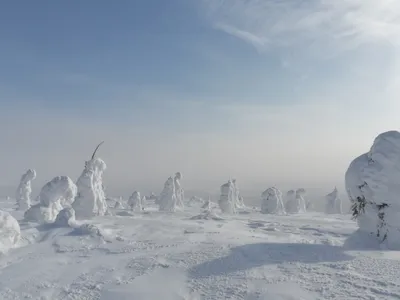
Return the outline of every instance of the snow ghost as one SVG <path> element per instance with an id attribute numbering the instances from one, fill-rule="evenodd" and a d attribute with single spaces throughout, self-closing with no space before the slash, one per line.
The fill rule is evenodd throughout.
<path id="1" fill-rule="evenodd" d="M 220 191 L 221 189 L 221 193 L 220 198 L 218 203 L 222 213 L 231 214 L 237 213 L 236 212 L 236 202 L 234 196 L 235 198 L 235 188 L 233 183 L 230 179 L 228 182 L 221 186 Z"/>
<path id="2" fill-rule="evenodd" d="M 179 172 L 178 171 L 175 175 L 174 181 L 175 187 L 175 191 L 177 202 L 177 206 L 182 210 L 184 210 L 184 191 L 182 187 L 181 186 L 180 181 L 182 178 L 182 174 Z"/>
<path id="3" fill-rule="evenodd" d="M 132 211 L 136 211 L 135 210 L 141 211 L 142 209 L 141 197 L 139 192 L 135 191 L 130 197 L 128 200 L 128 205 Z"/>
<path id="4" fill-rule="evenodd" d="M 104 216 L 106 213 L 108 208 L 104 191 L 102 179 L 103 173 L 106 169 L 106 164 L 101 158 L 93 158 L 85 163 L 85 167 L 77 182 L 78 194 L 73 205 L 77 219 L 89 219 L 95 216 Z"/>
<path id="5" fill-rule="evenodd" d="M 306 212 L 306 204 L 303 196 L 305 195 L 305 190 L 301 188 L 295 191 L 291 190 L 287 192 L 286 208 L 286 212 L 289 213 L 302 213 Z"/>
<path id="6" fill-rule="evenodd" d="M 240 194 L 239 189 L 237 184 L 236 179 L 234 179 L 232 180 L 233 188 L 233 196 L 235 204 L 235 207 L 236 209 L 245 208 L 244 200 L 242 196 Z"/>
<path id="7" fill-rule="evenodd" d="M 335 189 L 325 197 L 326 199 L 326 207 L 325 212 L 328 214 L 342 214 L 342 202 L 340 198 L 338 196 L 338 191 L 336 187 L 335 188 Z"/>
<path id="8" fill-rule="evenodd" d="M 177 200 L 175 192 L 175 188 L 174 179 L 170 176 L 165 183 L 164 188 L 159 197 L 158 203 L 159 205 L 159 209 L 160 211 L 164 211 L 175 212 L 177 208 Z"/>
<path id="9" fill-rule="evenodd" d="M 18 210 L 23 211 L 25 211 L 30 208 L 31 204 L 31 200 L 30 196 L 32 191 L 31 186 L 31 181 L 35 179 L 36 177 L 36 171 L 32 169 L 28 169 L 26 173 L 22 175 L 19 185 L 16 192 L 16 199 L 18 207 Z"/>
<path id="10" fill-rule="evenodd" d="M 381 134 L 376 137 L 372 146 L 368 152 L 359 156 L 352 161 L 345 175 L 345 181 L 347 193 L 352 204 L 353 217 L 357 219 L 360 231 L 374 235 L 381 242 L 385 242 L 389 248 L 400 248 L 400 201 L 399 197 L 400 193 L 400 132 L 396 131 L 390 131 Z"/>
<path id="11" fill-rule="evenodd" d="M 21 235 L 20 228 L 18 221 L 7 212 L 0 210 L 0 253 L 6 253 L 8 250 L 16 245 L 20 239 Z"/>
<path id="12" fill-rule="evenodd" d="M 261 196 L 261 213 L 268 214 L 285 214 L 285 209 L 282 198 L 282 194 L 280 190 L 274 187 L 272 187 L 263 192 Z"/>
<path id="13" fill-rule="evenodd" d="M 123 209 L 124 207 L 122 201 L 123 203 L 122 198 L 121 196 L 118 200 L 115 200 L 114 209 Z"/>
<path id="14" fill-rule="evenodd" d="M 39 203 L 33 206 L 25 212 L 25 219 L 28 221 L 32 221 L 42 223 L 52 223 L 55 219 L 60 211 L 64 208 L 70 207 L 76 196 L 77 192 L 77 187 L 69 177 L 65 176 L 59 176 L 54 178 L 43 186 L 39 195 L 37 199 Z"/>

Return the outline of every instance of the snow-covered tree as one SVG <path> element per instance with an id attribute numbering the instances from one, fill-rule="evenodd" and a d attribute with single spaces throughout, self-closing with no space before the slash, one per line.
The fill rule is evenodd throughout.
<path id="1" fill-rule="evenodd" d="M 240 193 L 236 179 L 232 179 L 233 189 L 233 198 L 235 203 L 235 207 L 236 209 L 240 209 L 245 208 L 244 200 Z"/>
<path id="2" fill-rule="evenodd" d="M 56 218 L 59 212 L 64 208 L 70 207 L 74 200 L 77 194 L 77 188 L 73 181 L 69 177 L 65 176 L 59 176 L 54 178 L 43 186 L 39 195 L 37 199 L 38 203 L 32 206 L 26 211 L 24 216 L 26 220 L 35 222 L 44 223 L 52 223 Z"/>
<path id="3" fill-rule="evenodd" d="M 176 197 L 174 179 L 171 177 L 169 177 L 165 183 L 164 188 L 159 197 L 159 201 L 158 202 L 159 206 L 159 210 L 162 211 L 175 212 L 177 209 L 177 199 Z"/>
<path id="4" fill-rule="evenodd" d="M 128 205 L 132 211 L 141 211 L 142 209 L 142 202 L 140 193 L 136 191 L 135 190 L 128 200 Z"/>
<path id="5" fill-rule="evenodd" d="M 325 196 L 326 200 L 326 205 L 325 212 L 328 214 L 342 214 L 342 202 L 340 198 L 338 196 L 338 191 L 336 187 L 335 188 L 332 192 Z"/>
<path id="6" fill-rule="evenodd" d="M 175 175 L 174 179 L 175 191 L 177 202 L 177 208 L 178 206 L 180 210 L 184 210 L 184 190 L 181 185 L 181 182 L 182 176 L 181 172 L 177 172 Z"/>
<path id="7" fill-rule="evenodd" d="M 0 210 L 0 253 L 6 253 L 10 248 L 14 247 L 19 240 L 21 236 L 20 227 L 18 221 L 12 216 L 7 212 Z"/>
<path id="8" fill-rule="evenodd" d="M 389 131 L 381 134 L 376 137 L 370 150 L 366 153 L 359 156 L 352 161 L 345 175 L 345 181 L 347 193 L 352 204 L 353 217 L 357 219 L 357 222 L 361 231 L 375 235 L 381 242 L 385 241 L 390 248 L 400 248 L 400 136 L 400 132 L 396 131 Z"/>
<path id="9" fill-rule="evenodd" d="M 306 212 L 306 205 L 304 197 L 306 191 L 302 188 L 295 190 L 291 190 L 287 192 L 286 199 L 287 199 L 285 204 L 286 212 L 289 213 L 302 213 Z"/>
<path id="10" fill-rule="evenodd" d="M 229 181 L 221 186 L 220 191 L 221 193 L 220 198 L 218 203 L 222 213 L 231 214 L 232 214 L 236 213 L 236 206 L 235 191 L 235 187 L 232 181 L 230 179 Z"/>
<path id="11" fill-rule="evenodd" d="M 103 173 L 106 169 L 106 163 L 101 159 L 95 157 L 96 151 L 101 144 L 98 145 L 90 160 L 85 162 L 85 167 L 77 182 L 78 194 L 73 205 L 77 219 L 88 219 L 94 216 L 103 216 L 106 214 L 108 207 L 103 187 Z"/>
<path id="12" fill-rule="evenodd" d="M 274 187 L 271 187 L 262 193 L 261 198 L 261 212 L 265 214 L 285 214 L 285 209 L 282 198 L 282 192 L 278 189 Z"/>
<path id="13" fill-rule="evenodd" d="M 18 210 L 23 211 L 25 211 L 30 208 L 31 204 L 31 200 L 30 196 L 32 191 L 31 185 L 31 181 L 35 179 L 36 177 L 36 171 L 32 169 L 28 169 L 25 174 L 22 175 L 16 193 L 16 198 L 18 209 Z"/>
<path id="14" fill-rule="evenodd" d="M 58 213 L 56 218 L 54 222 L 55 225 L 61 227 L 68 227 L 72 225 L 74 225 L 75 219 L 75 212 L 73 208 L 72 207 L 68 207 L 63 209 Z"/>

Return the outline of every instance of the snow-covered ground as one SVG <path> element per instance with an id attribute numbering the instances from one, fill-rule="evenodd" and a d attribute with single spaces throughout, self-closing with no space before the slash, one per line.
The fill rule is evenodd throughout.
<path id="1" fill-rule="evenodd" d="M 101 230 L 86 235 L 80 230 L 25 223 L 21 221 L 22 214 L 15 210 L 15 200 L 1 200 L 0 208 L 9 212 L 20 221 L 21 239 L 17 248 L 0 257 L 0 300 L 15 299 L 69 299 L 134 300 L 223 299 L 304 300 L 327 299 L 400 299 L 400 252 L 368 248 L 351 237 L 357 228 L 356 223 L 350 219 L 350 215 L 327 215 L 320 213 L 308 213 L 288 216 L 264 215 L 257 211 L 229 216 L 221 215 L 222 220 L 190 219 L 200 213 L 200 207 L 195 206 L 187 207 L 185 212 L 170 213 L 157 211 L 156 207 L 146 208 L 145 212 L 129 213 L 121 209 L 110 209 L 115 216 L 95 217 L 89 222 Z"/>

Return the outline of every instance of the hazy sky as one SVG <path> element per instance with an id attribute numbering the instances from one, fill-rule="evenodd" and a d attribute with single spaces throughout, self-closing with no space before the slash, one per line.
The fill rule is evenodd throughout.
<path id="1" fill-rule="evenodd" d="M 215 189 L 231 176 L 236 177 L 243 188 L 287 184 L 312 186 L 319 185 L 342 185 L 344 173 L 351 159 L 368 150 L 375 136 L 382 131 L 397 129 L 400 123 L 400 74 L 399 70 L 400 30 L 400 0 L 311 0 L 307 1 L 289 0 L 165 0 L 107 1 L 103 0 L 37 1 L 15 1 L 3 2 L 0 12 L 0 185 L 15 185 L 26 168 L 36 168 L 39 185 L 57 175 L 67 175 L 76 179 L 97 143 L 106 140 L 98 155 L 106 161 L 105 184 L 113 190 L 155 189 L 158 193 L 166 178 L 180 170 L 184 176 L 183 184 L 186 188 Z"/>

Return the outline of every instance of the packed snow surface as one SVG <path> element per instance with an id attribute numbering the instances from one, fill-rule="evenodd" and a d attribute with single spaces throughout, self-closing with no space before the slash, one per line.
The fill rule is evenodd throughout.
<path id="1" fill-rule="evenodd" d="M 345 178 L 346 188 L 350 199 L 353 203 L 353 211 L 357 219 L 360 231 L 375 235 L 380 241 L 385 243 L 389 248 L 400 249 L 400 139 L 400 132 L 394 131 L 390 131 L 381 134 L 376 137 L 370 150 L 366 153 L 359 156 L 352 161 L 346 173 Z"/>

